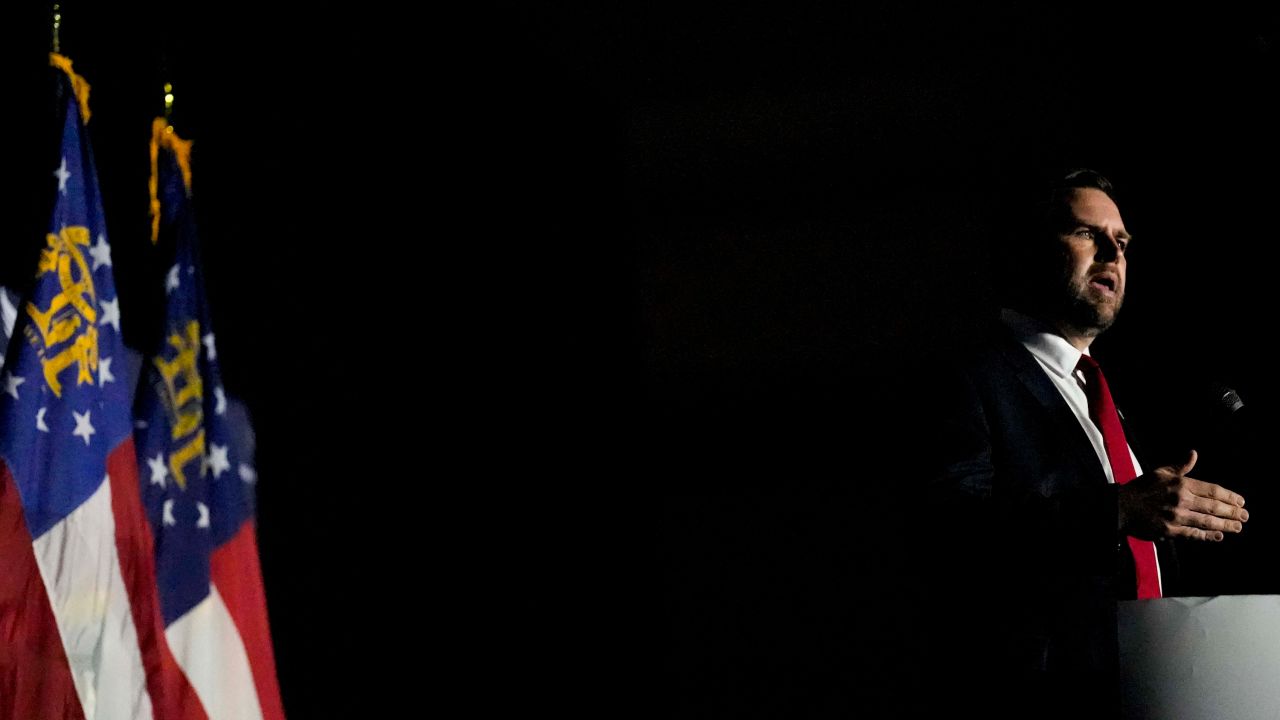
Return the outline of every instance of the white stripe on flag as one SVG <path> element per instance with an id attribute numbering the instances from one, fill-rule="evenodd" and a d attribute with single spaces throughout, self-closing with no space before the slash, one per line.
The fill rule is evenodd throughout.
<path id="1" fill-rule="evenodd" d="M 33 543 L 35 555 L 44 580 L 86 720 L 142 720 L 152 718 L 152 709 L 129 601 L 118 559 L 109 479 L 105 479 L 90 498 Z"/>
<path id="2" fill-rule="evenodd" d="M 240 636 L 223 600 L 215 588 L 211 586 L 210 595 L 173 623 L 166 630 L 166 637 L 178 664 L 184 672 L 205 709 L 209 720 L 259 720 L 263 717 L 248 659 Z"/>
<path id="3" fill-rule="evenodd" d="M 7 340 L 11 336 L 17 317 L 17 309 L 11 302 L 7 291 L 4 286 L 0 285 L 0 326 L 0 335 Z M 0 348 L 0 365 L 2 365 L 5 348 Z"/>

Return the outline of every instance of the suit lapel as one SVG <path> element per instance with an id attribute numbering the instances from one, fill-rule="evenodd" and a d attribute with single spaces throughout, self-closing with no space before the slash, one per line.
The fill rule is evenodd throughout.
<path id="1" fill-rule="evenodd" d="M 1093 472 L 1105 483 L 1106 476 L 1100 465 L 1097 452 L 1076 416 L 1044 370 L 1026 348 L 1008 333 L 1004 333 L 1000 349 L 1003 356 L 1023 385 L 1062 429 L 1065 437 L 1072 438 L 1073 451 L 1079 461 Z"/>

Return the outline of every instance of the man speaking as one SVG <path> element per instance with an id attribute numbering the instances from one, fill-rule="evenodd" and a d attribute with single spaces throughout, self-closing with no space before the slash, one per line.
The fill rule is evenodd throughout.
<path id="1" fill-rule="evenodd" d="M 928 414 L 930 475 L 927 485 L 930 523 L 917 559 L 942 609 L 932 620 L 932 659 L 950 684 L 949 701 L 1029 717 L 1110 717 L 1118 707 L 1116 624 L 1116 600 L 1157 598 L 1176 593 L 1176 564 L 1169 537 L 1214 542 L 1241 530 L 1249 515 L 1241 495 L 1192 476 L 1197 458 L 1192 449 L 1180 463 L 1145 470 L 1131 448 L 1103 369 L 1090 353 L 1091 342 L 1112 325 L 1125 299 L 1129 238 L 1110 181 L 1094 171 L 1078 169 L 1058 179 L 1016 223 L 1016 232 L 996 251 L 996 280 L 1005 306 L 999 327 L 972 352 L 943 360 L 941 389 L 930 398 L 940 405 Z"/>

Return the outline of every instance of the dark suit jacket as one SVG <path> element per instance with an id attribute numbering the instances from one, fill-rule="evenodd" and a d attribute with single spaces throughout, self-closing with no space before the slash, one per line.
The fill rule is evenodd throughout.
<path id="1" fill-rule="evenodd" d="M 921 550 L 952 593 L 933 630 L 933 651 L 948 676 L 956 678 L 977 705 L 998 697 L 1040 716 L 1074 713 L 1113 715 L 1117 694 L 1116 600 L 1135 596 L 1133 559 L 1117 527 L 1117 486 L 1108 483 L 1095 451 L 1073 412 L 1031 354 L 1002 326 L 932 393 L 927 433 L 930 474 L 927 484 L 930 527 Z M 1175 564 L 1167 548 L 1160 551 L 1167 595 Z"/>

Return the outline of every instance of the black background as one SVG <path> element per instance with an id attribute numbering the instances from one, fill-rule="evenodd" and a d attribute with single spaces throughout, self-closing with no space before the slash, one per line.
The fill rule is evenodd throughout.
<path id="1" fill-rule="evenodd" d="M 986 240 L 1009 227 L 1001 203 L 1047 167 L 1093 166 L 1116 181 L 1133 244 L 1126 313 L 1095 348 L 1156 465 L 1203 443 L 1189 417 L 1207 380 L 1234 384 L 1252 408 L 1275 406 L 1270 357 L 1277 40 L 1273 18 L 1248 12 L 1124 17 L 1103 9 L 934 8 L 923 4 L 644 4 L 606 12 L 506 9 L 465 19 L 294 4 L 64 5 L 63 50 L 94 86 L 92 128 L 128 341 L 141 347 L 156 295 L 147 241 L 146 142 L 166 78 L 175 85 L 177 131 L 195 141 L 195 187 L 219 348 L 229 390 L 249 402 L 259 438 L 259 538 L 286 711 L 315 718 L 412 701 L 444 634 L 461 634 L 461 648 L 445 653 L 451 676 L 482 677 L 482 701 L 534 667 L 554 675 L 538 696 L 575 696 L 598 679 L 643 676 L 639 697 L 667 716 L 894 714 L 917 682 L 904 635 L 935 598 L 901 595 L 913 563 L 894 548 L 916 528 L 898 467 L 912 448 L 870 443 L 864 424 L 910 393 L 892 378 L 899 361 L 948 361 L 938 349 L 975 331 L 994 301 Z M 56 134 L 43 11 L 10 11 L 5 47 L 7 160 L 0 168 L 5 232 L 0 283 L 24 286 L 47 221 Z M 1207 591 L 1249 591 L 1206 570 Z M 611 695 L 598 709 L 634 705 L 630 695 Z M 1249 497 L 1259 529 L 1268 501 Z M 1256 479 L 1204 476 L 1253 488 Z M 627 671 L 601 658 L 630 657 Z"/>

